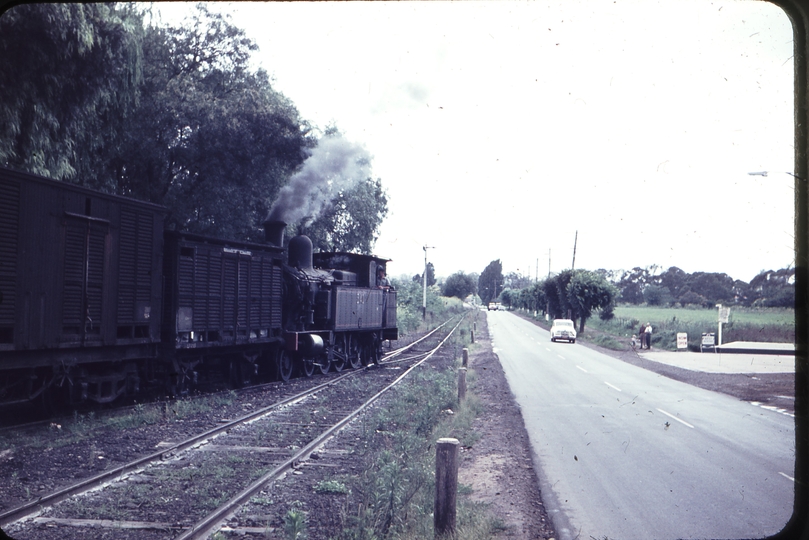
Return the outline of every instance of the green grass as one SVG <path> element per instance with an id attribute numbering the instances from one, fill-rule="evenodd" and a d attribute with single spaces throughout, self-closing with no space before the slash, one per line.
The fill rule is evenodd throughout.
<path id="1" fill-rule="evenodd" d="M 609 321 L 602 321 L 596 315 L 588 319 L 584 334 L 580 337 L 588 339 L 587 329 L 596 330 L 612 335 L 619 347 L 626 347 L 631 336 L 638 333 L 641 323 L 651 323 L 653 329 L 652 347 L 667 350 L 676 350 L 676 334 L 682 332 L 687 333 L 689 350 L 699 350 L 702 333 L 718 333 L 718 314 L 716 309 L 671 308 L 629 305 L 615 307 L 615 317 Z M 794 310 L 782 308 L 731 308 L 729 323 L 723 325 L 723 343 L 742 341 L 791 343 L 795 341 Z"/>
<path id="2" fill-rule="evenodd" d="M 614 311 L 616 318 L 625 319 L 633 319 L 638 321 L 637 327 L 642 322 L 653 322 L 669 321 L 674 319 L 689 323 L 699 323 L 712 324 L 715 328 L 719 311 L 715 308 L 704 309 L 692 308 L 672 308 L 649 306 L 627 306 L 617 306 Z M 766 325 L 794 325 L 794 310 L 785 308 L 742 308 L 732 307 L 730 311 L 730 322 L 741 324 Z"/>

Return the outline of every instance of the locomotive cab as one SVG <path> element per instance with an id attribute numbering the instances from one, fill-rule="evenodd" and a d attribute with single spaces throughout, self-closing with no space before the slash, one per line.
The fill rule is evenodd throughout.
<path id="1" fill-rule="evenodd" d="M 311 375 L 315 367 L 325 372 L 332 368 L 339 371 L 348 364 L 354 367 L 378 362 L 383 341 L 397 339 L 395 291 L 388 286 L 377 286 L 377 270 L 384 267 L 389 260 L 367 255 L 338 252 L 313 253 L 311 240 L 305 236 L 296 236 L 290 240 L 285 268 L 285 306 L 284 336 L 286 350 L 302 368 L 305 375 Z"/>

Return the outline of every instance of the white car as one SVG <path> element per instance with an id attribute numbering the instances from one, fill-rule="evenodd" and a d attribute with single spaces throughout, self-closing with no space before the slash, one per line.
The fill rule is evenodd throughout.
<path id="1" fill-rule="evenodd" d="M 564 340 L 574 344 L 577 336 L 573 321 L 568 319 L 554 319 L 550 332 L 551 336 L 551 341 L 554 342 L 558 340 Z"/>

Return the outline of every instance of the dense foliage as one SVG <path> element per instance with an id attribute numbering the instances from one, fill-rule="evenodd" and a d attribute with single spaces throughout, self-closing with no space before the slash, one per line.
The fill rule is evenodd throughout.
<path id="1" fill-rule="evenodd" d="M 735 280 L 725 273 L 694 272 L 689 274 L 676 267 L 672 267 L 662 272 L 660 267 L 654 265 L 646 268 L 636 267 L 628 271 L 610 272 L 600 271 L 615 284 L 619 291 L 618 301 L 631 304 L 644 304 L 652 306 L 687 305 L 706 307 L 713 307 L 717 304 L 770 307 L 790 307 L 794 305 L 794 284 L 795 272 L 794 268 L 786 268 L 775 271 L 771 270 L 763 271 L 749 283 L 739 280 Z"/>
<path id="2" fill-rule="evenodd" d="M 442 295 L 449 297 L 455 297 L 462 300 L 466 298 L 470 295 L 475 294 L 477 290 L 477 281 L 475 276 L 459 271 L 446 278 L 442 286 Z"/>
<path id="3" fill-rule="evenodd" d="M 0 165 L 164 205 L 169 209 L 167 227 L 216 236 L 262 241 L 262 224 L 274 200 L 334 128 L 319 139 L 289 99 L 274 89 L 266 72 L 250 67 L 258 46 L 224 16 L 198 4 L 190 19 L 176 26 L 153 25 L 143 4 L 35 4 L 16 6 L 0 16 Z M 328 194 L 316 213 L 300 216 L 294 224 L 312 234 L 315 245 L 324 249 L 369 252 L 388 209 L 382 182 L 365 175 Z"/>
<path id="4" fill-rule="evenodd" d="M 484 305 L 496 300 L 504 289 L 505 278 L 502 273 L 502 264 L 499 259 L 490 262 L 479 276 L 478 281 L 478 293 Z"/>

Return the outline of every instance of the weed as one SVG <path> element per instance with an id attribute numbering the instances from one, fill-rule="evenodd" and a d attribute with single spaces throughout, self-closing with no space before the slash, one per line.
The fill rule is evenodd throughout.
<path id="1" fill-rule="evenodd" d="M 309 536 L 306 529 L 307 515 L 302 509 L 303 504 L 299 501 L 294 501 L 291 507 L 284 516 L 284 531 L 285 537 L 289 540 L 304 540 Z"/>
<path id="2" fill-rule="evenodd" d="M 348 494 L 352 491 L 343 482 L 335 480 L 325 480 L 319 482 L 314 488 L 317 493 L 326 494 Z"/>

